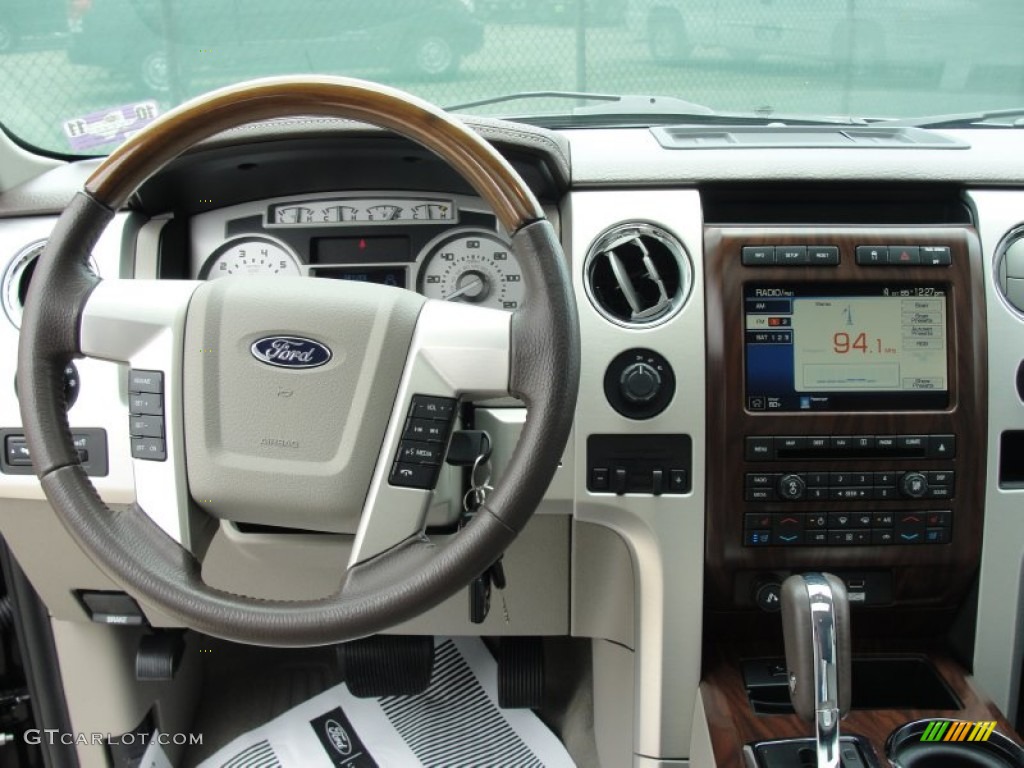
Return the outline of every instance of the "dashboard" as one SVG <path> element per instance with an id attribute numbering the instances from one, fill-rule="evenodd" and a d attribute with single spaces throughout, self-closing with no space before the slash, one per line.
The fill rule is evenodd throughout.
<path id="1" fill-rule="evenodd" d="M 1012 131 L 947 131 L 958 148 L 667 150 L 646 128 L 551 131 L 471 119 L 527 180 L 559 233 L 576 295 L 584 353 L 574 433 L 536 516 L 506 556 L 508 610 L 471 624 L 461 597 L 398 629 L 412 633 L 562 636 L 594 640 L 594 695 L 605 730 L 600 748 L 624 765 L 620 742 L 628 743 L 634 766 L 666 765 L 706 748 L 687 724 L 700 719 L 702 680 L 720 642 L 746 639 L 778 646 L 778 587 L 789 573 L 826 568 L 847 583 L 859 640 L 900 649 L 929 646 L 936 636 L 953 636 L 974 677 L 1005 714 L 1016 711 L 1020 694 L 1024 469 L 1024 247 L 1024 153 Z M 280 121 L 218 136 L 145 184 L 92 253 L 100 276 L 205 280 L 295 277 L 373 283 L 437 299 L 511 311 L 530 303 L 509 237 L 479 198 L 429 154 L 391 136 L 339 122 Z M 87 622 L 78 594 L 111 585 L 74 547 L 48 510 L 31 472 L 14 397 L 1 402 L 0 527 L 55 620 Z M 275 530 L 221 519 L 207 546 L 203 577 L 220 587 L 283 600 L 315 597 L 330 589 L 346 531 Z M 158 466 L 134 452 L 128 375 L 113 364 L 85 359 L 67 377 L 76 397 L 68 414 L 98 490 L 109 502 L 165 509 Z M 32 253 L 94 164 L 87 160 L 0 195 L 0 259 L 6 259 L 2 297 L 11 322 L 0 324 L 0 383 L 13 382 L 18 313 Z M 491 433 L 496 480 L 527 417 L 520 403 L 499 401 L 461 404 L 459 419 Z M 430 512 L 440 536 L 459 511 L 465 478 L 452 468 L 439 476 Z M 174 624 L 142 605 L 153 627 Z"/>

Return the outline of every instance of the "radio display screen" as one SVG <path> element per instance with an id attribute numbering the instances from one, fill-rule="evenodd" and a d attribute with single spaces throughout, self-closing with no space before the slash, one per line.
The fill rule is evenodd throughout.
<path id="1" fill-rule="evenodd" d="M 744 343 L 747 410 L 779 412 L 788 411 L 934 410 L 947 407 L 949 396 L 949 356 L 947 347 L 948 291 L 945 286 L 865 284 L 747 285 L 744 291 Z"/>

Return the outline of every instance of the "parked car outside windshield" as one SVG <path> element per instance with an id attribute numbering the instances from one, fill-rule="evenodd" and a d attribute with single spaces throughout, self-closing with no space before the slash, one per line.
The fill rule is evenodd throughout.
<path id="1" fill-rule="evenodd" d="M 473 106 L 468 111 L 500 116 L 565 121 L 657 123 L 674 119 L 664 97 L 706 106 L 711 111 L 771 119 L 826 118 L 848 121 L 1024 107 L 1024 3 L 1014 0 L 561 0 L 553 5 L 524 0 L 298 0 L 285 4 L 263 0 L 70 0 L 61 10 L 63 30 L 45 38 L 46 43 L 0 48 L 0 120 L 7 131 L 41 150 L 73 155 L 106 153 L 146 122 L 192 96 L 245 79 L 276 74 L 333 74 L 367 78 L 402 88 L 443 106 L 498 99 L 497 103 Z M 552 90 L 642 97 L 624 103 L 649 105 L 639 113 L 607 99 L 521 95 Z"/>

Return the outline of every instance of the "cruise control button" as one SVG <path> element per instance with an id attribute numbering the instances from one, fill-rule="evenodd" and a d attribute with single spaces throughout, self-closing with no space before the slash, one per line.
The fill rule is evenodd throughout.
<path id="1" fill-rule="evenodd" d="M 162 461 L 166 460 L 166 445 L 163 439 L 149 437 L 131 438 L 131 454 L 133 458 L 147 460 L 158 461 Z"/>
<path id="2" fill-rule="evenodd" d="M 129 396 L 129 413 L 133 415 L 153 415 L 158 416 L 163 415 L 163 406 L 162 395 L 158 393 L 131 393 Z"/>
<path id="3" fill-rule="evenodd" d="M 129 374 L 129 384 L 128 388 L 129 392 L 142 393 L 162 393 L 164 389 L 163 373 L 159 371 L 130 369 Z"/>
<path id="4" fill-rule="evenodd" d="M 133 437 L 153 437 L 160 438 L 164 437 L 164 424 L 162 416 L 130 416 L 129 421 L 129 434 Z"/>

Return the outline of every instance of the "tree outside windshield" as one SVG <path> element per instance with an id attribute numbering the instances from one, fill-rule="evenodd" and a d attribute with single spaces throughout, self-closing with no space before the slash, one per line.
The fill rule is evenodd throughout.
<path id="1" fill-rule="evenodd" d="M 388 83 L 445 106 L 521 92 L 557 90 L 671 96 L 724 111 L 773 116 L 897 117 L 1024 106 L 1024 3 L 1016 0 L 372 0 L 4 0 L 0 12 L 0 118 L 9 132 L 48 151 L 101 155 L 157 115 L 192 96 L 247 78 L 288 73 L 344 74 Z M 474 108 L 477 113 L 520 116 L 572 113 L 581 100 L 536 98 Z M 587 103 L 590 112 L 602 110 L 602 102 Z"/>

